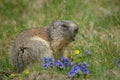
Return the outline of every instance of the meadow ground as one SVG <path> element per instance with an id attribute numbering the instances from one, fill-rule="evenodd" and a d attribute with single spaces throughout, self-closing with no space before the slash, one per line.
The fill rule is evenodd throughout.
<path id="1" fill-rule="evenodd" d="M 79 28 L 79 32 L 77 36 L 75 41 L 70 45 L 68 49 L 70 54 L 71 52 L 72 54 L 75 49 L 81 50 L 80 51 L 79 57 L 74 60 L 74 61 L 78 62 L 82 62 L 84 61 L 88 62 L 89 66 L 89 68 L 88 66 L 90 72 L 87 76 L 87 80 L 119 80 L 120 78 L 120 61 L 118 65 L 116 63 L 120 58 L 120 1 L 118 0 L 1 0 L 0 3 L 0 80 L 9 80 L 10 76 L 9 75 L 15 71 L 11 63 L 10 58 L 10 52 L 13 41 L 16 35 L 20 32 L 28 28 L 35 27 L 41 27 L 45 26 L 54 21 L 59 20 L 71 20 L 75 22 L 78 26 Z M 60 80 L 64 79 L 64 75 L 68 75 L 68 71 L 59 71 L 56 69 L 52 70 L 48 70 L 49 74 L 52 74 L 54 78 L 53 80 Z M 41 65 L 36 65 L 38 66 L 32 66 L 30 70 L 30 74 L 31 73 L 35 71 L 41 71 Z M 20 75 L 19 78 L 21 80 L 27 80 L 28 76 L 22 75 Z M 90 50 L 91 54 L 89 56 L 84 53 L 85 50 Z M 82 80 L 84 79 L 82 75 L 77 77 L 75 80 Z M 48 74 L 43 74 L 44 77 Z M 53 73 L 57 74 L 59 75 L 53 75 L 55 74 Z"/>

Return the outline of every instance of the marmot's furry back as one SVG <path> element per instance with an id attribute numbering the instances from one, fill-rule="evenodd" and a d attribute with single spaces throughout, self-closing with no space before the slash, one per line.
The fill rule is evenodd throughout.
<path id="1" fill-rule="evenodd" d="M 12 49 L 11 56 L 13 64 L 17 70 L 19 72 L 23 71 L 30 63 L 38 61 L 42 61 L 40 60 L 44 57 L 48 57 L 46 56 L 50 57 L 59 58 L 63 55 L 63 52 L 65 48 L 70 42 L 74 40 L 75 36 L 78 31 L 78 30 L 77 26 L 71 21 L 63 20 L 62 21 L 58 21 L 51 23 L 48 27 L 40 28 L 34 28 L 26 30 L 20 33 L 16 38 L 14 42 L 13 48 Z"/>

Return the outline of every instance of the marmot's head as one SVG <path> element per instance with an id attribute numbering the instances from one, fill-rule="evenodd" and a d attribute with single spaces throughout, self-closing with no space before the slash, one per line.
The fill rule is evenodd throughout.
<path id="1" fill-rule="evenodd" d="M 56 40 L 60 39 L 63 40 L 74 41 L 75 37 L 78 32 L 78 28 L 74 22 L 66 20 L 59 20 L 61 21 L 56 21 L 50 24 L 48 28 L 48 33 L 50 40 Z"/>

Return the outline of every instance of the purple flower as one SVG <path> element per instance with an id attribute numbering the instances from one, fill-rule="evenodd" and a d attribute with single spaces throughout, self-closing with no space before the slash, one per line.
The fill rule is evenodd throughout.
<path id="1" fill-rule="evenodd" d="M 43 59 L 44 63 L 53 62 L 55 60 L 52 58 L 48 57 L 44 57 Z"/>
<path id="2" fill-rule="evenodd" d="M 49 61 L 52 62 L 55 60 L 52 58 L 48 58 Z"/>
<path id="3" fill-rule="evenodd" d="M 62 57 L 62 61 L 64 65 L 64 66 L 69 67 L 70 67 L 71 63 L 69 59 L 64 57 Z"/>
<path id="4" fill-rule="evenodd" d="M 87 62 L 83 62 L 81 65 L 84 67 L 88 67 L 89 66 Z"/>
<path id="5" fill-rule="evenodd" d="M 80 73 L 79 72 L 81 69 L 78 65 L 76 66 L 74 66 L 71 71 L 76 73 Z"/>
<path id="6" fill-rule="evenodd" d="M 71 71 L 69 72 L 68 73 L 69 78 L 70 77 L 74 77 L 75 76 L 75 72 Z"/>
<path id="7" fill-rule="evenodd" d="M 84 62 L 78 66 L 80 67 L 80 68 L 84 75 L 87 75 L 89 72 L 88 68 L 88 64 L 85 62 Z"/>
<path id="8" fill-rule="evenodd" d="M 42 64 L 42 66 L 45 70 L 46 69 L 49 67 L 48 64 Z"/>
<path id="9" fill-rule="evenodd" d="M 80 64 L 81 65 L 78 65 L 82 71 L 83 70 L 86 68 Z"/>
<path id="10" fill-rule="evenodd" d="M 48 63 L 49 67 L 52 67 L 54 64 L 54 62 L 50 62 Z"/>
<path id="11" fill-rule="evenodd" d="M 85 50 L 85 52 L 88 56 L 89 55 L 91 54 L 90 50 Z"/>
<path id="12" fill-rule="evenodd" d="M 89 70 L 87 69 L 83 69 L 82 71 L 84 75 L 85 75 L 89 74 Z"/>
<path id="13" fill-rule="evenodd" d="M 50 60 L 49 59 L 48 57 L 44 57 L 43 59 L 44 63 L 46 63 Z"/>
<path id="14" fill-rule="evenodd" d="M 63 63 L 59 60 L 56 62 L 56 66 L 60 69 L 63 69 L 64 67 Z"/>
<path id="15" fill-rule="evenodd" d="M 49 57 L 44 57 L 43 59 L 43 63 L 42 67 L 45 69 L 53 66 L 54 64 L 54 59 Z"/>
<path id="16" fill-rule="evenodd" d="M 119 66 L 120 68 L 120 60 L 119 58 L 116 62 L 117 66 Z"/>

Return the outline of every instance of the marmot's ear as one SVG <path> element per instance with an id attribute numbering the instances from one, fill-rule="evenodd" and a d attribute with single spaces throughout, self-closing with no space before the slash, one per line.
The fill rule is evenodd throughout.
<path id="1" fill-rule="evenodd" d="M 51 25 L 53 28 L 54 29 L 55 29 L 62 25 L 64 23 L 61 21 L 54 21 L 56 22 L 52 22 Z"/>

